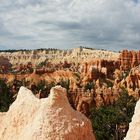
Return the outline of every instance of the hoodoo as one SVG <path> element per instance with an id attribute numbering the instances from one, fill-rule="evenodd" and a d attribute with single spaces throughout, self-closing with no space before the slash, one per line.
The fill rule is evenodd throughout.
<path id="1" fill-rule="evenodd" d="M 31 91 L 24 87 L 21 87 L 18 94 L 17 98 L 13 104 L 11 106 L 8 112 L 0 114 L 0 121 L 1 119 L 0 128 L 0 139 L 3 140 L 95 140 L 95 138 L 93 134 L 91 124 L 89 120 L 82 114 L 79 112 L 74 110 L 70 105 L 67 98 L 66 94 L 66 90 L 60 86 L 57 86 L 52 88 L 50 94 L 48 98 L 39 99 L 35 97 Z"/>

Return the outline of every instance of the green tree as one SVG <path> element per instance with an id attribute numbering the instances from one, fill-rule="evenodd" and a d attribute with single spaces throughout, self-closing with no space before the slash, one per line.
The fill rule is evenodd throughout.
<path id="1" fill-rule="evenodd" d="M 8 111 L 9 107 L 12 102 L 12 97 L 8 88 L 6 84 L 3 80 L 0 80 L 0 112 L 4 112 Z"/>
<path id="2" fill-rule="evenodd" d="M 90 90 L 94 88 L 94 83 L 92 82 L 88 82 L 85 86 L 84 88 L 86 92 L 86 90 Z"/>
<path id="3" fill-rule="evenodd" d="M 46 85 L 45 81 L 43 80 L 41 80 L 38 84 L 37 86 L 38 90 L 44 90 Z"/>
<path id="4" fill-rule="evenodd" d="M 136 102 L 136 101 L 134 98 L 134 97 L 128 95 L 127 91 L 124 88 L 119 98 L 114 105 L 106 106 L 102 106 L 98 108 L 95 108 L 91 109 L 91 114 L 90 118 L 92 123 L 94 132 L 97 140 L 122 140 L 126 134 L 130 122 L 133 114 Z M 124 127 L 123 128 L 123 129 L 120 128 Z"/>

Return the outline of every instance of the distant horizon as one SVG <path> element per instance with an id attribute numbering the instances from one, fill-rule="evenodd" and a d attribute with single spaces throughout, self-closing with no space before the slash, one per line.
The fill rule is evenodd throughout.
<path id="1" fill-rule="evenodd" d="M 66 49 L 61 48 L 63 49 L 59 48 L 50 48 L 52 47 L 48 48 L 37 48 L 29 49 L 25 48 L 24 50 L 24 48 L 18 49 L 0 49 L 0 52 L 4 52 L 4 51 L 8 52 L 13 51 L 13 52 L 20 51 L 26 51 L 39 50 L 47 50 L 51 49 L 54 50 L 52 49 L 56 50 L 54 49 L 59 50 L 63 50 L 61 51 L 66 50 L 64 51 L 69 50 L 70 50 L 82 47 L 83 48 L 88 49 L 99 50 L 106 51 L 119 52 L 124 50 L 133 51 L 140 51 L 140 49 L 129 49 L 125 48 L 117 51 L 118 50 L 113 50 L 98 48 L 94 48 L 86 46 L 79 46 L 75 47 Z"/>

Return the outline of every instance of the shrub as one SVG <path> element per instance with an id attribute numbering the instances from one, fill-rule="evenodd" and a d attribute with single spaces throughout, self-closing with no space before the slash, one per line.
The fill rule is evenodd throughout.
<path id="1" fill-rule="evenodd" d="M 85 91 L 90 90 L 94 88 L 94 83 L 92 82 L 88 82 L 85 86 L 85 88 L 84 86 Z"/>

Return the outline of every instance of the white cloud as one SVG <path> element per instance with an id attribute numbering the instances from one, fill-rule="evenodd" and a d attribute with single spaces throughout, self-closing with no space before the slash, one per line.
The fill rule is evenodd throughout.
<path id="1" fill-rule="evenodd" d="M 6 46 L 6 48 L 35 48 L 46 47 L 69 48 L 74 47 L 78 45 L 85 45 L 91 47 L 98 47 L 106 49 L 113 49 L 113 50 L 125 48 L 135 49 L 139 49 L 140 39 L 140 1 L 138 0 L 88 0 L 35 0 L 1 0 L 0 7 L 0 26 L 3 26 L 0 29 L 0 48 L 4 50 L 3 46 Z"/>

